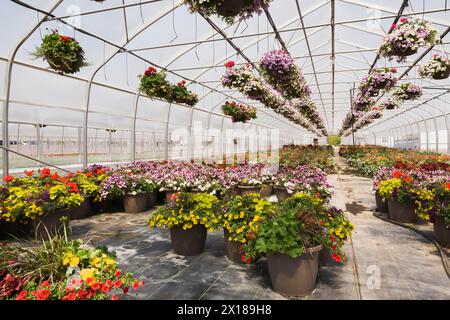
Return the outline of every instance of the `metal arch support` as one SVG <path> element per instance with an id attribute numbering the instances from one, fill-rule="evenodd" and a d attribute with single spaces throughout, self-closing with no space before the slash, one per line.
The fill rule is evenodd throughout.
<path id="1" fill-rule="evenodd" d="M 3 125 L 2 128 L 2 137 L 5 147 L 8 147 L 9 143 L 9 109 L 11 89 L 12 68 L 13 68 L 15 58 L 19 49 L 39 27 L 42 23 L 46 21 L 46 16 L 39 19 L 39 20 L 23 38 L 18 42 L 13 51 L 8 58 L 7 63 L 5 70 L 5 81 L 4 92 L 5 100 L 3 105 L 2 118 Z M 5 149 L 2 150 L 3 166 L 2 164 L 3 172 L 3 176 L 9 175 L 9 152 Z M 50 7 L 50 12 L 53 12 L 64 0 L 58 0 L 54 1 Z"/>
<path id="2" fill-rule="evenodd" d="M 139 103 L 140 92 L 138 91 L 135 96 L 134 107 L 134 115 L 132 120 L 131 139 L 131 159 L 134 164 L 136 160 L 136 127 L 137 115 Z"/>

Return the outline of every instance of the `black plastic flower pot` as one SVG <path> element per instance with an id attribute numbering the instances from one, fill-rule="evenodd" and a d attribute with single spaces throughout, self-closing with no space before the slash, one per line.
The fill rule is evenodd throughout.
<path id="1" fill-rule="evenodd" d="M 157 191 L 155 190 L 151 191 L 153 192 L 148 192 L 147 195 L 147 202 L 146 204 L 148 209 L 152 208 L 157 204 L 158 200 L 157 197 L 158 199 Z"/>
<path id="2" fill-rule="evenodd" d="M 172 246 L 174 253 L 185 256 L 195 256 L 201 254 L 204 250 L 204 248 L 207 236 L 207 230 L 204 225 L 196 224 L 191 229 L 185 230 L 181 227 L 175 226 L 170 229 L 170 234 Z"/>
<path id="3" fill-rule="evenodd" d="M 388 213 L 388 205 L 386 199 L 382 197 L 376 192 L 375 195 L 376 206 L 376 210 L 381 213 Z"/>
<path id="4" fill-rule="evenodd" d="M 24 224 L 17 222 L 0 221 L 0 239 L 21 238 L 29 238 L 31 235 L 31 231 L 30 224 Z"/>
<path id="5" fill-rule="evenodd" d="M 260 193 L 262 189 L 262 186 L 243 186 L 239 185 L 238 188 L 240 195 L 242 196 L 254 193 Z"/>
<path id="6" fill-rule="evenodd" d="M 241 250 L 241 243 L 234 241 L 229 241 L 230 233 L 225 227 L 224 229 L 224 238 L 226 253 L 227 258 L 232 262 L 234 263 L 241 264 L 243 263 L 242 258 L 243 254 L 244 254 Z"/>
<path id="7" fill-rule="evenodd" d="M 415 205 L 413 201 L 397 202 L 399 201 L 387 199 L 388 204 L 389 218 L 390 219 L 397 222 L 406 223 L 413 223 L 417 222 L 417 215 L 415 212 Z"/>
<path id="8" fill-rule="evenodd" d="M 433 226 L 434 234 L 437 242 L 443 246 L 449 248 L 450 248 L 450 226 L 447 228 L 444 218 L 437 216 L 435 219 Z"/>
<path id="9" fill-rule="evenodd" d="M 86 196 L 84 200 L 79 207 L 73 208 L 71 210 L 71 220 L 77 220 L 85 218 L 91 215 L 92 211 L 90 203 L 90 196 Z"/>
<path id="10" fill-rule="evenodd" d="M 327 266 L 330 260 L 331 256 L 331 250 L 328 248 L 324 247 L 320 250 L 319 255 L 319 267 Z"/>
<path id="11" fill-rule="evenodd" d="M 439 72 L 434 74 L 432 77 L 432 78 L 436 80 L 440 80 L 447 79 L 450 75 L 450 67 L 446 67 L 448 68 L 444 71 Z"/>
<path id="12" fill-rule="evenodd" d="M 279 202 L 281 202 L 288 198 L 289 196 L 289 194 L 286 189 L 285 189 L 274 187 L 274 190 L 276 195 Z"/>
<path id="13" fill-rule="evenodd" d="M 310 295 L 314 290 L 317 282 L 319 253 L 323 247 L 319 245 L 308 249 L 307 252 L 296 258 L 293 258 L 287 255 L 278 253 L 278 254 L 269 255 L 267 258 L 268 269 L 273 289 L 278 293 L 289 296 L 303 296 Z"/>
<path id="14" fill-rule="evenodd" d="M 148 199 L 147 193 L 139 193 L 135 195 L 131 194 L 129 194 L 125 195 L 123 199 L 123 205 L 126 213 L 139 213 L 144 212 L 147 208 L 147 197 Z"/>
<path id="15" fill-rule="evenodd" d="M 395 56 L 404 57 L 413 55 L 417 53 L 417 49 L 413 49 L 409 48 L 406 49 L 402 48 L 394 47 L 393 50 Z"/>
<path id="16" fill-rule="evenodd" d="M 217 13 L 222 16 L 227 17 L 231 17 L 235 16 L 242 10 L 243 6 L 243 0 L 216 0 L 216 5 Z"/>
<path id="17" fill-rule="evenodd" d="M 30 223 L 30 227 L 31 235 L 38 239 L 42 239 L 46 240 L 56 235 L 63 235 L 64 231 L 64 222 L 68 228 L 70 218 L 73 210 L 69 209 L 61 209 L 54 212 L 46 214 L 35 219 Z"/>

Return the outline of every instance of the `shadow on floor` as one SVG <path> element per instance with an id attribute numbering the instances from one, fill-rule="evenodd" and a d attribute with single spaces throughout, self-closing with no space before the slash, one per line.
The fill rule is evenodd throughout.
<path id="1" fill-rule="evenodd" d="M 351 203 L 347 203 L 345 204 L 346 208 L 346 210 L 354 215 L 356 215 L 363 212 L 368 210 L 368 208 L 354 201 Z"/>

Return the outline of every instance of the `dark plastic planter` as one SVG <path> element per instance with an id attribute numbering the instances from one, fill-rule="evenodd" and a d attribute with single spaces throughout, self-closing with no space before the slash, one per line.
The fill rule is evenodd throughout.
<path id="1" fill-rule="evenodd" d="M 239 185 L 238 188 L 240 195 L 243 196 L 249 194 L 256 193 L 260 193 L 262 189 L 262 186 L 243 186 Z"/>
<path id="2" fill-rule="evenodd" d="M 30 235 L 38 239 L 47 239 L 58 234 L 62 235 L 64 230 L 63 226 L 64 224 L 60 219 L 67 219 L 66 225 L 69 226 L 69 221 L 71 217 L 72 211 L 66 209 L 62 209 L 56 211 L 52 213 L 47 214 L 33 220 L 30 224 Z"/>
<path id="3" fill-rule="evenodd" d="M 450 67 L 446 67 L 448 68 L 444 71 L 439 72 L 433 75 L 432 78 L 436 80 L 440 80 L 447 79 L 450 75 Z"/>
<path id="4" fill-rule="evenodd" d="M 450 248 L 450 226 L 448 229 L 446 226 L 444 218 L 437 216 L 433 225 L 434 233 L 437 242 L 441 244 L 441 245 L 445 247 Z"/>
<path id="5" fill-rule="evenodd" d="M 227 257 L 231 262 L 241 264 L 243 263 L 241 258 L 242 258 L 243 253 L 240 249 L 241 245 L 239 242 L 234 241 L 230 241 L 227 239 L 231 236 L 228 230 L 224 228 L 224 238 L 226 253 Z"/>
<path id="6" fill-rule="evenodd" d="M 135 195 L 129 194 L 128 194 L 124 196 L 123 201 L 124 208 L 126 213 L 139 213 L 144 212 L 147 208 L 147 197 L 148 199 L 147 193 L 139 193 Z"/>
<path id="7" fill-rule="evenodd" d="M 105 213 L 116 212 L 120 212 L 124 210 L 123 205 L 123 200 L 122 198 L 120 199 L 105 199 L 98 202 L 93 201 L 92 199 L 90 200 L 91 208 L 93 213 Z"/>
<path id="8" fill-rule="evenodd" d="M 310 295 L 315 288 L 317 279 L 319 253 L 323 246 L 316 246 L 307 250 L 307 252 L 296 258 L 293 258 L 284 254 L 275 254 L 267 257 L 267 261 L 269 274 L 272 284 L 273 289 L 280 294 L 291 296 L 303 296 Z"/>
<path id="9" fill-rule="evenodd" d="M 185 256 L 195 256 L 201 254 L 203 251 L 206 240 L 207 234 L 207 229 L 202 225 L 196 224 L 191 229 L 185 230 L 181 227 L 175 226 L 170 229 L 170 233 L 172 246 L 174 253 Z"/>
<path id="10" fill-rule="evenodd" d="M 79 207 L 71 209 L 71 220 L 76 220 L 85 218 L 91 215 L 92 212 L 90 204 L 90 196 L 86 196 L 84 201 L 83 201 Z"/>
<path id="11" fill-rule="evenodd" d="M 323 247 L 320 251 L 319 254 L 319 267 L 326 266 L 327 266 L 330 260 L 331 256 L 331 250 L 328 248 Z"/>
<path id="12" fill-rule="evenodd" d="M 147 204 L 146 204 L 148 209 L 152 208 L 156 205 L 158 200 L 157 199 L 157 191 L 155 190 L 151 192 L 148 192 L 147 195 Z"/>
<path id="13" fill-rule="evenodd" d="M 413 201 L 406 201 L 402 203 L 395 200 L 391 200 L 387 199 L 388 204 L 389 218 L 390 219 L 397 222 L 408 223 L 413 223 L 417 222 L 417 216 L 415 212 L 415 205 Z"/>
<path id="14" fill-rule="evenodd" d="M 268 184 L 263 184 L 263 185 L 262 189 L 260 193 L 261 197 L 270 197 L 272 195 L 273 189 L 272 185 Z"/>
<path id="15" fill-rule="evenodd" d="M 393 48 L 393 51 L 395 55 L 400 57 L 404 57 L 416 54 L 417 53 L 417 49 L 413 50 L 414 49 L 409 48 L 405 50 L 400 48 Z"/>
<path id="16" fill-rule="evenodd" d="M 242 10 L 243 6 L 243 0 L 216 0 L 216 3 L 217 13 L 222 16 L 226 17 L 230 17 L 235 16 Z"/>
<path id="17" fill-rule="evenodd" d="M 388 205 L 386 199 L 382 197 L 376 192 L 375 195 L 376 206 L 376 210 L 381 213 L 388 213 Z"/>
<path id="18" fill-rule="evenodd" d="M 281 202 L 288 198 L 289 196 L 289 194 L 286 189 L 283 189 L 274 187 L 274 190 L 276 195 L 279 202 Z"/>

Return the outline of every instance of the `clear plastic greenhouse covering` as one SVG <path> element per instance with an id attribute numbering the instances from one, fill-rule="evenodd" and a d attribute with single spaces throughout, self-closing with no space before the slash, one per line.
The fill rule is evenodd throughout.
<path id="1" fill-rule="evenodd" d="M 209 21 L 199 14 L 191 14 L 183 1 L 161 0 L 107 0 L 102 2 L 83 0 L 74 1 L 58 0 L 23 1 L 7 0 L 0 3 L 0 72 L 3 76 L 0 82 L 2 107 L 1 126 L 2 156 L 2 173 L 42 165 L 34 159 L 68 168 L 85 166 L 89 163 L 114 163 L 145 159 L 167 159 L 181 157 L 183 140 L 179 132 L 185 130 L 194 135 L 194 123 L 209 130 L 207 135 L 200 134 L 203 144 L 216 143 L 225 139 L 244 139 L 245 130 L 257 130 L 263 138 L 257 143 L 260 150 L 289 143 L 310 144 L 318 137 L 320 143 L 326 143 L 326 138 L 317 136 L 252 99 L 248 99 L 237 91 L 222 87 L 221 78 L 225 71 L 224 63 L 232 59 L 237 64 L 257 63 L 265 52 L 286 47 L 312 90 L 311 96 L 329 134 L 338 133 L 345 117 L 351 110 L 352 90 L 373 67 L 395 66 L 401 76 L 400 82 L 410 82 L 420 85 L 424 92 L 420 99 L 404 103 L 400 108 L 385 111 L 383 117 L 342 140 L 346 143 L 375 144 L 393 147 L 409 148 L 450 153 L 449 80 L 422 79 L 418 74 L 418 67 L 436 53 L 448 56 L 449 48 L 450 3 L 445 0 L 383 0 L 379 1 L 349 0 L 272 0 L 267 11 L 246 20 L 229 25 L 215 15 Z M 402 16 L 419 18 L 431 22 L 442 37 L 442 42 L 429 50 L 424 47 L 401 64 L 378 57 L 377 52 L 381 42 L 398 16 L 400 7 Z M 41 42 L 42 37 L 54 29 L 76 39 L 84 49 L 89 65 L 72 75 L 62 75 L 50 70 L 45 60 L 33 58 L 31 54 Z M 199 102 L 194 107 L 152 99 L 138 93 L 139 77 L 150 66 L 167 69 L 167 79 L 174 83 L 186 79 L 190 89 L 199 96 Z M 235 123 L 222 113 L 221 106 L 226 100 L 233 100 L 258 108 L 257 118 L 244 124 Z M 225 136 L 226 129 L 244 129 L 231 137 Z M 278 132 L 276 144 L 268 138 L 272 129 Z M 201 154 L 183 154 L 190 158 L 202 158 Z"/>

